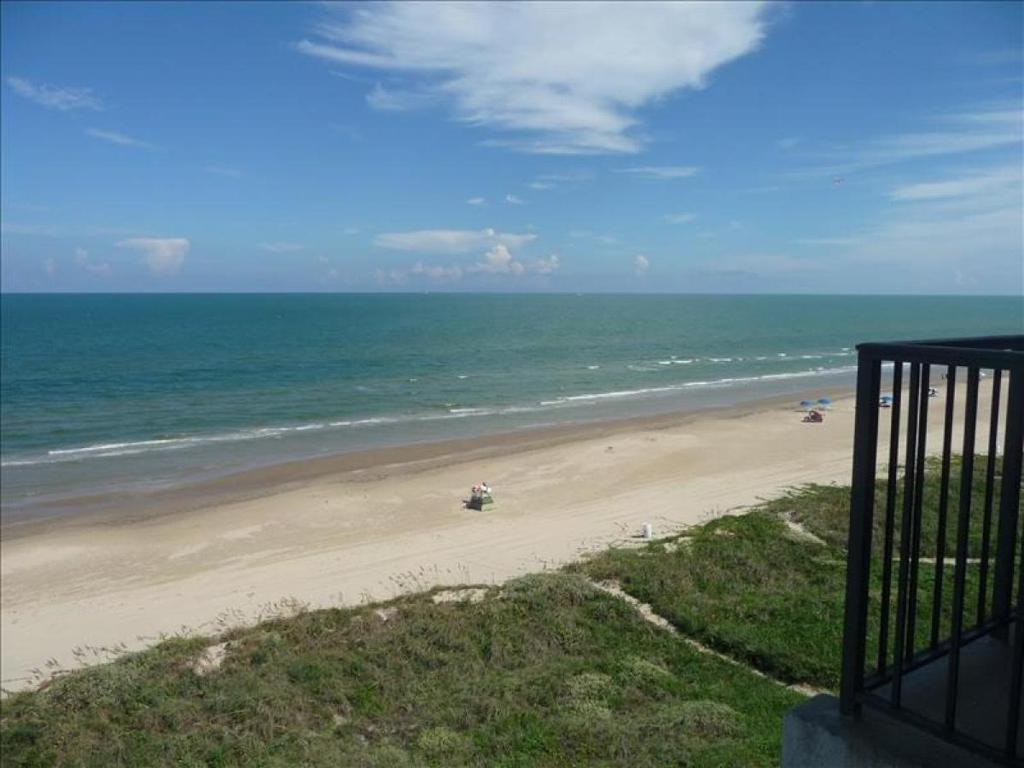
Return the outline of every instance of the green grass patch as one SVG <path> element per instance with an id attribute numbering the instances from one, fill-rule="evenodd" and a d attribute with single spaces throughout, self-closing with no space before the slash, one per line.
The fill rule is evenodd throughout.
<path id="1" fill-rule="evenodd" d="M 778 763 L 781 716 L 802 697 L 725 662 L 696 652 L 678 638 L 647 624 L 624 602 L 591 587 L 578 574 L 554 573 L 514 580 L 479 603 L 435 603 L 425 594 L 390 602 L 397 612 L 385 622 L 371 608 L 315 611 L 228 634 L 228 653 L 219 669 L 199 677 L 190 665 L 211 641 L 204 638 L 170 641 L 110 663 L 66 675 L 39 692 L 17 694 L 3 702 L 0 729 L 5 766 L 340 766 L 536 766 L 605 765 L 769 766 Z"/>
<path id="2" fill-rule="evenodd" d="M 683 632 L 716 649 L 784 681 L 835 690 L 839 683 L 844 607 L 850 491 L 849 487 L 810 485 L 764 503 L 745 514 L 720 518 L 669 541 L 656 542 L 639 549 L 612 549 L 574 567 L 599 580 L 615 580 L 629 593 L 650 605 Z M 880 624 L 887 482 L 882 477 L 877 484 L 872 549 L 868 659 L 877 658 L 877 629 Z M 939 638 L 947 634 L 951 623 L 956 529 L 960 497 L 961 463 L 955 458 L 951 465 L 946 531 L 946 561 L 941 573 L 942 593 L 939 605 Z M 935 558 L 938 536 L 940 463 L 927 462 L 921 514 L 921 558 Z M 921 649 L 930 643 L 936 578 L 935 562 L 919 563 L 914 648 Z M 977 458 L 972 493 L 968 558 L 978 558 L 982 549 L 985 457 Z M 976 618 L 979 588 L 978 565 L 969 565 L 967 572 L 964 615 L 965 627 Z M 904 478 L 899 477 L 893 538 L 892 584 L 898 580 Z M 890 649 L 895 641 L 896 593 L 894 588 L 889 610 Z M 817 542 L 790 529 L 788 520 L 821 539 Z M 990 606 L 992 581 L 990 572 L 985 603 Z M 995 534 L 993 522 L 990 533 L 993 559 Z M 998 503 L 998 471 L 994 497 Z"/>

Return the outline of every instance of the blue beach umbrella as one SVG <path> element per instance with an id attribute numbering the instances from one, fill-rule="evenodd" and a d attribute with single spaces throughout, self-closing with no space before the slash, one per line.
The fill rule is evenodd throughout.
<path id="1" fill-rule="evenodd" d="M 803 408 L 809 408 L 813 406 L 814 404 L 812 401 L 808 400 L 802 400 L 800 403 L 800 407 Z"/>
<path id="2" fill-rule="evenodd" d="M 831 400 L 827 398 L 820 398 L 817 402 L 819 406 L 826 407 L 831 405 Z"/>

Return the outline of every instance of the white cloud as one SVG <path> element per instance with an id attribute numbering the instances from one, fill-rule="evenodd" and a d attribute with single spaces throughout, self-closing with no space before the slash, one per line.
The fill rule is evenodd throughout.
<path id="1" fill-rule="evenodd" d="M 676 213 L 672 214 L 665 214 L 664 219 L 668 222 L 674 224 L 683 224 L 691 222 L 696 219 L 696 215 L 692 213 Z"/>
<path id="2" fill-rule="evenodd" d="M 669 180 L 690 177 L 697 173 L 699 169 L 695 167 L 687 166 L 642 166 L 618 169 L 617 172 L 630 174 L 638 177 L 659 180 Z"/>
<path id="3" fill-rule="evenodd" d="M 88 271 L 96 274 L 105 275 L 109 275 L 111 270 L 109 263 L 104 262 L 100 263 L 92 261 L 87 250 L 81 247 L 74 248 L 74 257 L 76 264 Z"/>
<path id="4" fill-rule="evenodd" d="M 636 255 L 633 260 L 634 273 L 638 276 L 642 276 L 646 275 L 650 265 L 649 259 L 644 255 Z"/>
<path id="5" fill-rule="evenodd" d="M 533 234 L 517 234 L 496 232 L 493 228 L 481 230 L 424 230 L 395 233 L 383 233 L 374 238 L 375 245 L 394 250 L 439 254 L 465 254 L 502 244 L 511 249 L 515 249 L 530 242 L 537 237 Z"/>
<path id="6" fill-rule="evenodd" d="M 134 138 L 120 132 L 90 128 L 85 133 L 95 138 L 120 146 L 128 146 L 146 149 L 157 149 L 157 147 L 151 143 Z"/>
<path id="7" fill-rule="evenodd" d="M 481 197 L 473 197 L 466 200 L 467 204 L 475 206 L 481 206 L 485 204 L 485 198 Z"/>
<path id="8" fill-rule="evenodd" d="M 79 109 L 102 110 L 102 103 L 89 88 L 56 86 L 45 84 L 35 84 L 26 79 L 12 76 L 7 78 L 8 85 L 18 94 L 42 106 L 63 111 L 70 111 Z"/>
<path id="9" fill-rule="evenodd" d="M 115 243 L 119 247 L 134 250 L 142 254 L 144 262 L 155 275 L 174 275 L 182 268 L 186 255 L 190 248 L 190 241 L 186 238 L 131 238 Z"/>
<path id="10" fill-rule="evenodd" d="M 546 173 L 538 176 L 532 181 L 525 185 L 531 189 L 540 191 L 552 189 L 564 185 L 573 185 L 590 180 L 594 178 L 594 174 L 590 171 L 583 170 L 561 173 Z"/>
<path id="11" fill-rule="evenodd" d="M 558 270 L 561 267 L 559 255 L 552 253 L 549 257 L 537 259 L 530 267 L 530 270 L 539 274 L 545 275 L 550 274 Z"/>
<path id="12" fill-rule="evenodd" d="M 504 274 L 521 275 L 525 270 L 525 266 L 513 258 L 508 248 L 504 244 L 500 243 L 487 251 L 482 262 L 477 262 L 468 271 L 492 274 Z"/>
<path id="13" fill-rule="evenodd" d="M 505 201 L 510 204 L 517 205 L 524 205 L 524 200 L 510 193 L 505 195 Z"/>
<path id="14" fill-rule="evenodd" d="M 703 88 L 715 69 L 756 49 L 765 34 L 766 3 L 611 3 L 598 6 L 579 3 L 379 3 L 333 10 L 316 29 L 316 39 L 298 42 L 298 51 L 331 62 L 415 76 L 420 80 L 410 93 L 430 103 L 436 100 L 451 104 L 458 120 L 511 133 L 511 138 L 488 142 L 536 153 L 634 153 L 644 145 L 636 112 L 679 90 Z M 409 96 L 386 95 L 378 85 L 368 98 L 378 108 L 408 107 Z"/>
<path id="15" fill-rule="evenodd" d="M 455 264 L 439 265 L 425 264 L 419 260 L 411 268 L 393 268 L 389 270 L 377 270 L 376 274 L 377 280 L 383 284 L 391 283 L 404 284 L 409 277 L 420 277 L 441 282 L 452 282 L 461 280 L 466 275 L 477 275 L 517 277 L 530 273 L 541 275 L 549 275 L 557 271 L 561 266 L 559 257 L 554 254 L 527 262 L 516 259 L 508 247 L 502 243 L 497 243 L 485 252 L 482 259 L 468 265 Z"/>
<path id="16" fill-rule="evenodd" d="M 303 250 L 305 246 L 301 244 L 290 242 L 268 242 L 260 244 L 260 248 L 265 251 L 278 254 L 295 252 Z"/>
<path id="17" fill-rule="evenodd" d="M 378 83 L 371 92 L 366 95 L 366 100 L 369 106 L 380 111 L 401 112 L 422 108 L 436 102 L 437 98 L 433 94 L 426 92 L 391 89 L 386 89 Z"/>

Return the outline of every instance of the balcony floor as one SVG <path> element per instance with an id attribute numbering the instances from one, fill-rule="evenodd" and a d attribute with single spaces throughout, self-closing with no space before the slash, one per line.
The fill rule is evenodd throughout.
<path id="1" fill-rule="evenodd" d="M 1005 748 L 1007 710 L 1013 649 L 1013 631 L 1008 642 L 989 636 L 977 639 L 961 650 L 956 726 L 957 730 L 1000 751 Z M 944 656 L 904 676 L 902 692 L 902 708 L 938 723 L 944 722 L 946 681 L 948 674 L 948 656 Z M 1017 724 L 1019 750 L 1024 750 L 1024 722 L 1019 716 Z M 890 693 L 890 683 L 875 689 L 876 694 L 888 700 Z"/>

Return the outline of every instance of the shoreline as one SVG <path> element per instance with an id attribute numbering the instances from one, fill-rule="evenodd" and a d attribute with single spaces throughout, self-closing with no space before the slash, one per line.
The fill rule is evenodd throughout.
<path id="1" fill-rule="evenodd" d="M 669 429 L 704 415 L 721 414 L 726 417 L 739 417 L 754 410 L 798 402 L 802 395 L 786 393 L 721 405 L 699 406 L 655 414 L 552 424 L 450 439 L 419 441 L 378 448 L 361 449 L 304 459 L 288 459 L 203 480 L 146 491 L 128 490 L 68 497 L 58 500 L 49 514 L 6 517 L 0 524 L 0 542 L 34 535 L 59 526 L 83 526 L 133 523 L 173 514 L 195 512 L 214 505 L 240 502 L 289 489 L 298 485 L 334 477 L 354 482 L 377 477 L 381 471 L 399 469 L 405 472 L 425 471 L 472 459 L 482 459 L 511 450 L 518 451 L 557 446 L 573 441 L 610 435 L 634 429 Z M 851 386 L 816 388 L 813 394 L 839 400 L 854 394 Z"/>

